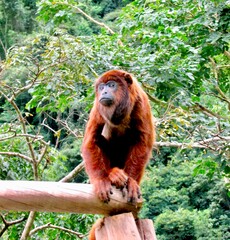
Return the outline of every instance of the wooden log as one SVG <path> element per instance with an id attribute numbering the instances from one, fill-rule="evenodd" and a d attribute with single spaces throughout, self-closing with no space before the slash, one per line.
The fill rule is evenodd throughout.
<path id="1" fill-rule="evenodd" d="M 132 213 L 124 213 L 126 214 L 121 214 L 109 217 L 104 218 L 103 223 L 99 224 L 101 225 L 95 229 L 95 232 L 96 240 L 141 240 L 141 238 L 138 230 L 133 216 Z"/>
<path id="2" fill-rule="evenodd" d="M 121 191 L 113 187 L 113 193 L 110 201 L 108 204 L 100 201 L 94 194 L 92 185 L 88 184 L 65 183 L 57 182 L 47 182 L 25 181 L 0 181 L 0 210 L 30 211 L 53 212 L 89 213 L 94 214 L 101 214 L 107 216 L 127 212 L 132 212 L 136 216 L 142 204 L 142 200 L 140 200 L 135 204 L 127 202 L 127 197 L 123 197 Z"/>

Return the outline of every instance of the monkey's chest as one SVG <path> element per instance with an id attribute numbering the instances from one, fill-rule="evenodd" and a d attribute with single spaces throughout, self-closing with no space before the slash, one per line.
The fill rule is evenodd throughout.
<path id="1" fill-rule="evenodd" d="M 130 151 L 135 145 L 138 140 L 138 135 L 133 133 L 134 132 L 128 132 L 123 135 L 120 136 L 112 135 L 110 139 L 106 140 L 106 144 L 102 146 L 102 150 L 105 154 L 106 158 L 108 159 L 110 163 L 110 167 L 115 167 L 124 168 L 126 162 L 129 156 Z"/>

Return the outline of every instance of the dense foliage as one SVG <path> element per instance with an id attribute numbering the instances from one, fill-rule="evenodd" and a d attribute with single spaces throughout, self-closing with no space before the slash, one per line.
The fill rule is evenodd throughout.
<path id="1" fill-rule="evenodd" d="M 228 196 L 230 172 L 229 130 L 230 90 L 230 54 L 229 50 L 230 36 L 230 8 L 229 1 L 221 0 L 179 0 L 171 1 L 137 0 L 133 1 L 83 0 L 79 1 L 69 0 L 21 0 L 11 1 L 2 0 L 0 4 L 0 164 L 0 180 L 47 180 L 58 181 L 81 162 L 80 147 L 86 121 L 93 99 L 93 80 L 106 69 L 119 68 L 133 73 L 141 83 L 148 94 L 156 120 L 158 136 L 157 147 L 153 154 L 153 159 L 150 163 L 142 187 L 145 204 L 141 212 L 142 218 L 150 218 L 154 220 L 158 239 L 229 239 L 230 225 L 229 215 L 230 201 Z M 85 235 L 94 221 L 95 216 L 68 214 L 38 213 L 31 223 L 35 229 L 43 225 L 46 230 L 32 232 L 31 239 L 75 239 L 86 239 Z M 25 226 L 23 218 L 20 223 L 13 225 L 1 234 L 4 239 L 19 239 Z M 27 213 L 3 212 L 1 218 L 11 221 L 29 216 Z M 85 182 L 88 177 L 81 171 L 72 181 Z M 47 223 L 76 231 L 76 235 L 69 232 L 47 226 Z M 0 233 L 4 226 L 4 221 L 0 222 Z"/>

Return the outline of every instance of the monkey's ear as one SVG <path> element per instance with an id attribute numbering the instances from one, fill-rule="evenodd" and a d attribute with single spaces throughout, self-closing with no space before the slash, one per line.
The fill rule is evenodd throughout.
<path id="1" fill-rule="evenodd" d="M 125 81 L 129 84 L 127 85 L 131 85 L 133 82 L 133 80 L 131 75 L 127 73 L 125 73 L 124 76 Z"/>

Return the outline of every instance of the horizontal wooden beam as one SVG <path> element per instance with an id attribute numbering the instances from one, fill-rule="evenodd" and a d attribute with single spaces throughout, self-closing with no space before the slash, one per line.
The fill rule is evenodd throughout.
<path id="1" fill-rule="evenodd" d="M 0 181 L 0 210 L 30 211 L 49 212 L 63 212 L 80 213 L 101 214 L 107 216 L 127 212 L 132 212 L 135 217 L 142 206 L 142 200 L 139 200 L 136 204 L 127 202 L 127 197 L 123 197 L 121 191 L 113 187 L 113 194 L 111 195 L 111 199 L 109 203 L 103 203 L 94 195 L 92 184 L 63 183 L 59 182 L 26 181 Z"/>

